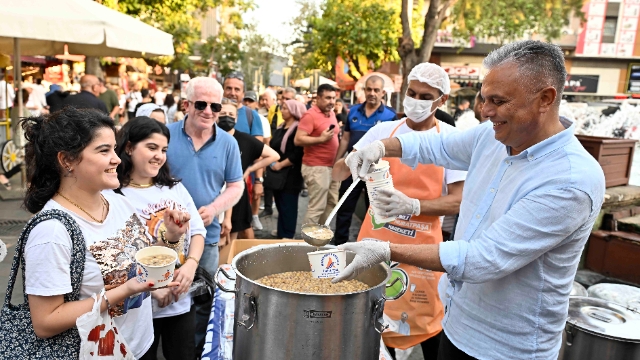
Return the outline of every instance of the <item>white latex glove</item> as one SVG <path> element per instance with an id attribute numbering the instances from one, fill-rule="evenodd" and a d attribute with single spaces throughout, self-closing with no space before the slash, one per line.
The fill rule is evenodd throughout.
<path id="1" fill-rule="evenodd" d="M 385 154 L 385 149 L 384 145 L 380 140 L 376 140 L 359 151 L 352 152 L 345 158 L 345 163 L 349 168 L 354 179 L 357 177 L 364 179 L 373 164 L 378 162 Z"/>
<path id="2" fill-rule="evenodd" d="M 344 280 L 349 280 L 354 278 L 359 274 L 368 269 L 382 262 L 389 261 L 390 259 L 390 246 L 388 242 L 384 242 L 369 238 L 365 238 L 363 241 L 357 242 L 351 242 L 338 246 L 338 249 L 354 252 L 356 255 L 351 263 L 336 277 L 332 281 L 333 284 Z"/>
<path id="3" fill-rule="evenodd" d="M 394 188 L 395 189 L 382 189 L 376 190 L 376 193 L 373 199 L 373 206 L 375 214 L 384 217 L 391 217 L 401 215 L 420 215 L 420 201 L 409 197 L 398 190 Z"/>

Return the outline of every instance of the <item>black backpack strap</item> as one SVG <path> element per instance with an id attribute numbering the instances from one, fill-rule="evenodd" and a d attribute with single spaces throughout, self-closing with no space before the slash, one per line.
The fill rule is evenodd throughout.
<path id="1" fill-rule="evenodd" d="M 249 133 L 250 135 L 252 130 L 253 116 L 253 111 L 249 107 L 245 106 L 245 111 L 249 128 Z"/>
<path id="2" fill-rule="evenodd" d="M 272 134 L 274 133 L 277 128 L 278 117 L 278 113 L 280 110 L 280 109 L 279 105 L 276 105 L 276 106 L 273 117 L 272 117 L 270 125 L 271 126 Z"/>
<path id="3" fill-rule="evenodd" d="M 24 302 L 28 305 L 28 297 L 25 290 L 24 249 L 30 233 L 36 225 L 44 221 L 55 219 L 59 221 L 64 225 L 72 240 L 72 253 L 70 267 L 70 272 L 72 288 L 72 292 L 64 295 L 65 302 L 74 301 L 79 300 L 81 286 L 84 272 L 86 247 L 84 237 L 76 221 L 68 214 L 61 210 L 54 209 L 40 212 L 30 219 L 23 230 L 17 242 L 14 256 L 10 273 L 9 281 L 3 306 L 7 307 L 10 303 L 18 271 L 21 263 L 23 267 L 23 286 Z"/>

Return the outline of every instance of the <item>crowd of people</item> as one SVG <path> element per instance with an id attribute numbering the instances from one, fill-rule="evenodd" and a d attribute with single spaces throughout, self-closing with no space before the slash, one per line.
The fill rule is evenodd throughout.
<path id="1" fill-rule="evenodd" d="M 350 221 L 364 186 L 358 186 L 337 214 L 334 243 L 357 254 L 353 261 L 333 282 L 350 278 L 383 260 L 411 278 L 411 290 L 386 303 L 383 315 L 391 327 L 381 335 L 394 358 L 407 348 L 421 345 L 425 359 L 522 358 L 554 358 L 559 349 L 571 286 L 583 246 L 603 202 L 604 178 L 597 163 L 575 139 L 571 122 L 557 115 L 566 73 L 559 47 L 536 41 L 524 41 L 506 45 L 490 54 L 484 62 L 489 71 L 475 105 L 477 124 L 462 132 L 454 128 L 441 112 L 451 93 L 449 76 L 439 65 L 421 63 L 411 70 L 401 118 L 385 103 L 384 79 L 371 75 L 365 82 L 363 102 L 348 108 L 331 85 L 320 85 L 311 100 L 300 96 L 294 88 L 267 89 L 261 94 L 245 90 L 243 74 L 235 72 L 226 76 L 222 84 L 210 77 L 191 78 L 180 106 L 185 113 L 177 122 L 170 118 L 172 93 L 157 96 L 134 85 L 126 104 L 105 93 L 105 83 L 93 75 L 82 76 L 80 93 L 63 98 L 55 106 L 20 121 L 25 133 L 28 186 L 24 205 L 42 221 L 24 231 L 25 291 L 36 337 L 52 342 L 75 325 L 76 318 L 92 309 L 93 297 L 105 286 L 103 309 L 114 313 L 115 322 L 136 359 L 155 359 L 160 342 L 166 359 L 195 359 L 202 351 L 213 299 L 192 298 L 187 291 L 200 269 L 214 275 L 219 266 L 219 248 L 239 238 L 251 238 L 260 224 L 259 204 L 264 197 L 264 216 L 271 215 L 273 202 L 278 212 L 276 238 L 295 238 L 299 209 L 305 213 L 303 223 L 323 223 L 341 195 L 355 180 L 365 180 L 372 164 L 385 159 L 394 185 L 366 195 L 367 211 L 355 243 L 349 241 Z M 179 254 L 178 268 L 169 287 L 149 292 L 152 282 L 139 282 L 125 267 L 131 265 L 130 250 L 154 245 L 170 247 Z M 454 241 L 444 242 L 442 232 L 443 215 L 460 215 Z M 69 268 L 77 257 L 84 259 L 83 277 Z M 521 88 L 521 78 L 535 79 L 536 92 Z M 307 190 L 308 208 L 298 209 L 299 198 Z M 77 250 L 78 234 L 82 235 L 87 252 Z M 79 288 L 76 300 L 64 295 Z M 567 208 L 575 212 L 570 218 L 563 215 Z M 395 217 L 390 223 L 376 219 Z"/>

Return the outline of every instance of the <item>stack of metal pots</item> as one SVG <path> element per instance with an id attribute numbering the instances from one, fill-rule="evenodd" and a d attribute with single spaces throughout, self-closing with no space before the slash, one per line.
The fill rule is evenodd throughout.
<path id="1" fill-rule="evenodd" d="M 253 360 L 283 360 L 328 359 L 373 360 L 379 357 L 381 333 L 385 328 L 382 320 L 385 286 L 390 276 L 390 269 L 384 264 L 378 264 L 355 278 L 370 286 L 368 290 L 349 294 L 327 295 L 304 294 L 281 290 L 262 285 L 254 281 L 265 276 L 290 271 L 311 271 L 307 254 L 317 249 L 305 244 L 292 243 L 260 246 L 241 252 L 232 260 L 232 267 L 236 274 L 235 289 L 227 289 L 219 285 L 222 291 L 235 292 L 234 359 Z M 352 261 L 354 254 L 348 252 L 347 263 Z M 227 275 L 223 270 L 219 270 L 215 277 Z"/>

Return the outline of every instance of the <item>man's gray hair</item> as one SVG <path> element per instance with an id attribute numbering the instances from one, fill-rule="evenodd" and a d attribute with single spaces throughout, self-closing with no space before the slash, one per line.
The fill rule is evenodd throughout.
<path id="1" fill-rule="evenodd" d="M 294 96 L 294 98 L 296 94 L 297 96 L 297 92 L 295 88 L 290 87 L 286 87 L 283 91 L 283 93 L 292 93 Z"/>
<path id="2" fill-rule="evenodd" d="M 507 44 L 491 52 L 483 61 L 483 66 L 490 70 L 501 65 L 511 62 L 517 64 L 521 79 L 521 86 L 528 88 L 531 93 L 538 91 L 547 86 L 552 86 L 556 89 L 557 95 L 555 103 L 559 104 L 562 98 L 567 73 L 566 71 L 563 52 L 558 46 L 540 41 L 528 40 L 524 40 Z"/>
<path id="3" fill-rule="evenodd" d="M 187 100 L 194 100 L 195 92 L 195 86 L 211 87 L 222 95 L 223 91 L 221 84 L 215 79 L 210 77 L 195 77 L 188 82 L 186 90 L 186 94 Z"/>
<path id="4" fill-rule="evenodd" d="M 270 88 L 266 88 L 262 94 L 263 95 L 267 95 L 270 99 L 274 101 L 277 100 L 277 96 L 275 92 L 271 89 Z"/>

